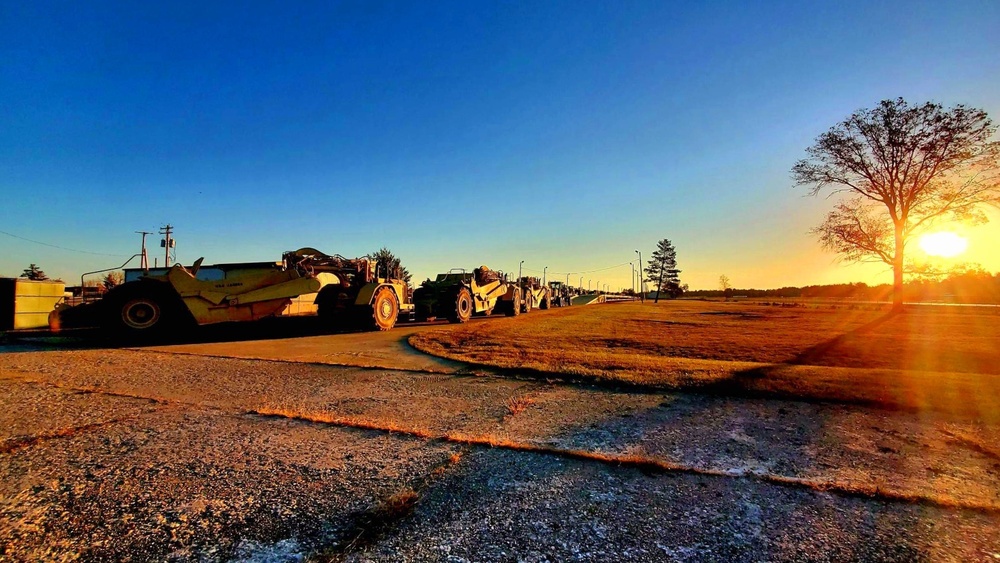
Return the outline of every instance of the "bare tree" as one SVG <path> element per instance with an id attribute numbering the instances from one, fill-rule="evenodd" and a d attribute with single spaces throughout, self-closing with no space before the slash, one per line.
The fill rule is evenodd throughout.
<path id="1" fill-rule="evenodd" d="M 725 274 L 721 274 L 719 278 L 719 287 L 722 292 L 725 299 L 729 298 L 732 292 L 732 288 L 730 280 Z"/>
<path id="2" fill-rule="evenodd" d="M 817 195 L 829 187 L 832 193 L 846 193 L 855 196 L 838 202 L 822 224 L 813 230 L 824 247 L 839 253 L 848 261 L 877 261 L 891 265 L 894 273 L 893 311 L 902 310 L 904 253 L 907 241 L 944 219 L 985 222 L 982 204 L 1000 205 L 1000 142 L 992 140 L 996 128 L 984 111 L 959 105 L 948 109 L 932 102 L 913 106 L 900 98 L 880 102 L 875 108 L 859 110 L 820 136 L 807 151 L 809 157 L 797 162 L 791 170 L 797 186 L 810 186 L 810 195 Z"/>

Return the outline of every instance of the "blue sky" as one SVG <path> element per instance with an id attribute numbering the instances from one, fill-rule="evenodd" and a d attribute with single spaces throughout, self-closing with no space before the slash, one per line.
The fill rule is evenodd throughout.
<path id="1" fill-rule="evenodd" d="M 0 13 L 0 232 L 0 275 L 17 275 L 30 261 L 63 278 L 119 263 L 139 249 L 138 231 L 174 224 L 180 262 L 265 261 L 303 245 L 354 257 L 387 245 L 419 279 L 453 267 L 515 269 L 521 259 L 529 271 L 572 272 L 571 280 L 628 287 L 634 248 L 648 255 L 660 237 L 674 241 L 684 283 L 713 289 L 724 272 L 738 288 L 852 281 L 891 282 L 883 267 L 841 265 L 808 234 L 831 204 L 792 188 L 789 170 L 816 136 L 853 111 L 892 97 L 976 106 L 1000 119 L 1000 2 L 836 3 L 511 2 L 135 3 L 5 3 Z M 997 222 L 969 231 L 971 257 L 991 270 L 1000 270 L 1000 259 L 989 245 L 1000 233 Z M 66 251 L 23 239 L 99 254 Z"/>

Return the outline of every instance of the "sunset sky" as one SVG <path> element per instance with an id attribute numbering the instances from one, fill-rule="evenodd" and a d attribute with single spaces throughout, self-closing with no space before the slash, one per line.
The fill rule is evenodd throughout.
<path id="1" fill-rule="evenodd" d="M 683 282 L 695 288 L 715 289 L 722 273 L 739 289 L 859 281 L 871 284 L 892 282 L 885 266 L 841 264 L 808 234 L 833 203 L 793 187 L 789 169 L 818 135 L 856 110 L 893 97 L 978 107 L 1000 120 L 1000 2 L 489 2 L 357 2 L 286 3 L 4 2 L 0 17 L 0 276 L 17 276 L 31 262 L 69 281 L 90 270 L 116 266 L 139 249 L 139 230 L 154 231 L 168 222 L 176 228 L 177 258 L 186 265 L 203 255 L 207 263 L 278 260 L 282 251 L 307 246 L 352 257 L 387 246 L 401 258 L 417 280 L 454 267 L 489 267 L 540 274 L 547 265 L 550 278 L 628 288 L 635 248 L 647 258 L 661 237 L 674 241 Z M 1000 213 L 987 227 L 950 226 L 968 241 L 968 251 L 956 258 L 1000 272 Z M 163 258 L 154 235 L 150 256 Z"/>

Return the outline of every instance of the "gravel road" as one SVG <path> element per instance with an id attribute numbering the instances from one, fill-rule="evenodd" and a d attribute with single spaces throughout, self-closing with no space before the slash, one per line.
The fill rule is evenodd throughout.
<path id="1" fill-rule="evenodd" d="M 0 561 L 74 560 L 333 561 L 844 561 L 1000 561 L 1000 429 L 986 424 L 854 406 L 668 393 L 640 393 L 441 370 L 399 368 L 399 356 L 374 350 L 361 358 L 390 358 L 393 368 L 318 365 L 310 362 L 214 357 L 219 352 L 105 349 L 30 351 L 23 348 L 0 355 Z M 347 334 L 317 337 L 316 347 L 334 345 Z M 338 419 L 335 425 L 295 417 L 310 413 Z"/>

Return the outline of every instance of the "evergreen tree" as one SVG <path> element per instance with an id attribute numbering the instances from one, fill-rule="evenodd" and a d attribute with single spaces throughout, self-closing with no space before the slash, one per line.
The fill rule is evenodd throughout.
<path id="1" fill-rule="evenodd" d="M 25 269 L 20 277 L 26 278 L 30 280 L 40 281 L 49 279 L 48 277 L 36 264 L 32 263 L 29 267 Z"/>
<path id="2" fill-rule="evenodd" d="M 674 299 L 682 293 L 679 277 L 681 270 L 677 269 L 676 251 L 669 239 L 663 239 L 657 243 L 657 248 L 653 253 L 647 264 L 645 271 L 647 281 L 652 282 L 657 288 L 657 300 L 661 292 L 665 293 Z"/>
<path id="3" fill-rule="evenodd" d="M 102 282 L 105 292 L 117 286 L 122 284 L 124 281 L 124 274 L 121 272 L 109 272 L 103 277 Z"/>
<path id="4" fill-rule="evenodd" d="M 403 280 L 409 285 L 412 276 L 405 267 L 402 266 L 400 259 L 396 257 L 389 249 L 383 247 L 370 255 L 375 260 L 379 276 Z"/>

